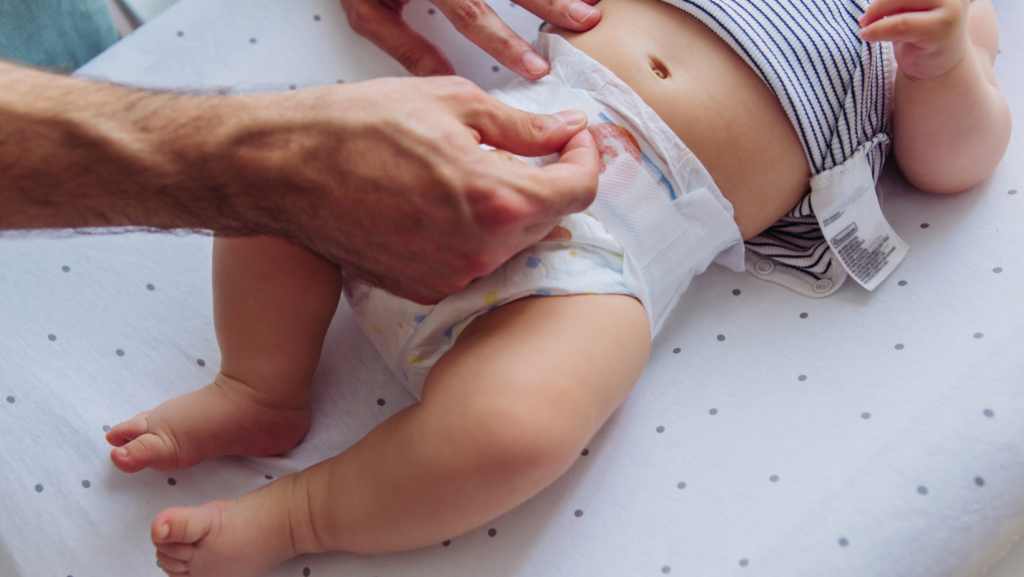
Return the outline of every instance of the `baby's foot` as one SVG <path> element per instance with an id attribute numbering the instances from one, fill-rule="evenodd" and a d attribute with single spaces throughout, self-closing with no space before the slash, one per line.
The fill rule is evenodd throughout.
<path id="1" fill-rule="evenodd" d="M 292 480 L 288 477 L 234 500 L 214 501 L 198 507 L 166 509 L 157 515 L 151 527 L 151 538 L 157 550 L 156 556 L 160 566 L 168 575 L 187 575 L 191 577 L 253 577 L 260 575 L 297 554 L 291 528 L 288 492 L 280 490 Z"/>
<path id="2" fill-rule="evenodd" d="M 108 442 L 118 448 L 111 450 L 111 459 L 117 468 L 129 474 L 149 467 L 161 472 L 191 467 L 205 460 L 225 455 L 268 456 L 284 452 L 296 445 L 306 432 L 309 422 L 308 406 L 279 406 L 258 397 L 259 393 L 246 385 L 219 373 L 214 382 L 199 390 L 176 397 L 111 428 L 106 437 Z"/>

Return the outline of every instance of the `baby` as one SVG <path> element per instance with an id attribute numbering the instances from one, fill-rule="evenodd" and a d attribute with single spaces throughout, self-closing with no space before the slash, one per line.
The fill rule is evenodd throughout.
<path id="1" fill-rule="evenodd" d="M 267 456 L 285 452 L 301 440 L 309 425 L 310 384 L 329 324 L 343 292 L 363 329 L 420 402 L 393 415 L 342 454 L 233 500 L 159 512 L 150 535 L 165 573 L 216 577 L 255 576 L 298 554 L 326 551 L 381 553 L 437 544 L 489 521 L 535 495 L 565 472 L 640 377 L 652 337 L 690 280 L 714 261 L 742 270 L 744 240 L 756 237 L 779 220 L 820 208 L 816 195 L 857 174 L 873 186 L 890 143 L 904 175 L 919 189 L 940 194 L 964 190 L 982 181 L 999 163 L 1010 139 L 1010 114 L 992 72 L 999 40 L 991 0 L 748 0 L 602 0 L 602 22 L 590 32 L 542 34 L 537 46 L 552 61 L 552 74 L 538 82 L 519 81 L 494 95 L 514 106 L 538 111 L 583 108 L 603 157 L 598 199 L 588 212 L 566 218 L 545 240 L 436 306 L 418 306 L 351 278 L 300 246 L 274 238 L 214 239 L 214 314 L 223 365 L 214 382 L 117 425 L 107 435 L 114 465 L 127 472 L 184 468 L 221 455 Z M 821 273 L 791 265 L 816 285 Z"/>

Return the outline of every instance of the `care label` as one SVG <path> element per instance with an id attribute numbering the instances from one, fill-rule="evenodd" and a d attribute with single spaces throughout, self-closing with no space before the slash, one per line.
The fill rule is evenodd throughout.
<path id="1" fill-rule="evenodd" d="M 867 159 L 866 149 L 862 149 L 842 165 L 811 179 L 811 203 L 819 224 L 829 245 L 850 276 L 867 289 L 873 290 L 894 271 L 906 256 L 909 246 L 899 237 L 883 216 L 876 192 L 871 167 Z"/>

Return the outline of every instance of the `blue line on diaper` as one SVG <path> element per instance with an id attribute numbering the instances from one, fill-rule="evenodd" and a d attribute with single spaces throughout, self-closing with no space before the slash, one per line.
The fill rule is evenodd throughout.
<path id="1" fill-rule="evenodd" d="M 537 268 L 541 261 L 535 257 L 531 256 L 525 261 L 525 266 L 529 268 Z"/>
<path id="2" fill-rule="evenodd" d="M 443 333 L 445 337 L 450 339 L 452 334 L 452 331 L 454 327 L 454 326 L 450 327 Z"/>
<path id="3" fill-rule="evenodd" d="M 536 295 L 545 296 L 550 296 L 552 292 L 545 290 L 539 290 L 535 292 Z"/>
<path id="4" fill-rule="evenodd" d="M 646 154 L 641 151 L 641 157 L 645 164 L 655 175 L 658 179 L 659 184 L 661 184 L 666 187 L 670 195 L 670 200 L 676 200 L 677 196 L 672 185 L 660 169 Z M 602 112 L 598 112 L 598 118 L 605 122 L 614 123 L 609 117 Z"/>
<path id="5" fill-rule="evenodd" d="M 413 319 L 416 324 L 420 323 L 425 319 L 425 315 L 418 315 L 413 317 Z"/>
<path id="6" fill-rule="evenodd" d="M 402 370 L 402 374 L 405 380 L 408 380 L 408 377 L 404 369 Z"/>

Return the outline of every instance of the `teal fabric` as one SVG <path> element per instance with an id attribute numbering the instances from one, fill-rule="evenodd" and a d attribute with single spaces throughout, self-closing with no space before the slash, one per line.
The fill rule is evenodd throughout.
<path id="1" fill-rule="evenodd" d="M 66 72 L 74 71 L 117 41 L 118 37 L 105 0 L 0 0 L 0 59 Z"/>

